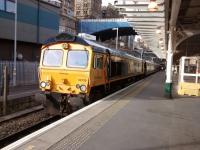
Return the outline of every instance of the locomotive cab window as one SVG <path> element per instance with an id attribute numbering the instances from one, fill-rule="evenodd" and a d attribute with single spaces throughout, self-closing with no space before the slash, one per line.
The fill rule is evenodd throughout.
<path id="1" fill-rule="evenodd" d="M 96 55 L 94 58 L 94 68 L 103 69 L 103 56 L 99 55 Z"/>
<path id="2" fill-rule="evenodd" d="M 82 50 L 70 50 L 68 51 L 67 60 L 67 67 L 76 68 L 86 68 L 88 64 L 88 51 Z"/>
<path id="3" fill-rule="evenodd" d="M 58 67 L 62 65 L 63 54 L 63 50 L 55 49 L 51 50 L 53 49 L 50 50 L 48 49 L 44 51 L 43 61 L 43 65 L 45 66 L 54 67 Z"/>

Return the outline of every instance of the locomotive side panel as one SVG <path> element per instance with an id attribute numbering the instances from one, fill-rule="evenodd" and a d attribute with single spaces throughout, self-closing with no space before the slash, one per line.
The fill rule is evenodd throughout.
<path id="1" fill-rule="evenodd" d="M 91 60 L 92 58 L 92 64 L 90 70 L 90 77 L 91 87 L 99 86 L 102 85 L 106 84 L 107 80 L 106 81 L 107 77 L 107 67 L 105 63 L 106 63 L 106 55 L 102 53 L 98 53 L 94 52 L 93 53 Z"/>
<path id="2" fill-rule="evenodd" d="M 126 78 L 132 76 L 142 75 L 144 73 L 143 70 L 143 64 L 141 60 L 133 59 L 128 58 L 130 59 L 128 59 L 123 57 L 113 56 L 111 58 L 111 79 L 124 78 Z"/>

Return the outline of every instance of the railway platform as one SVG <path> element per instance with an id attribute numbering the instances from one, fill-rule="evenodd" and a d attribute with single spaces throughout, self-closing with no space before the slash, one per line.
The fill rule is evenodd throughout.
<path id="1" fill-rule="evenodd" d="M 60 120 L 13 143 L 4 148 L 3 150 L 17 149 L 40 150 L 48 149 L 53 150 L 57 149 L 62 150 L 73 150 L 77 149 L 82 150 L 162 150 L 166 149 L 175 150 L 200 150 L 200 144 L 200 98 L 174 96 L 174 99 L 165 99 L 163 91 L 165 81 L 164 76 L 164 72 L 159 72 L 140 81 L 86 107 Z"/>
<path id="2" fill-rule="evenodd" d="M 10 87 L 8 96 L 8 100 L 10 100 L 26 97 L 31 96 L 41 91 L 39 89 L 39 86 L 36 84 L 32 85 L 26 85 L 22 86 Z M 0 96 L 0 101 L 2 98 L 2 96 Z M 0 88 L 1 90 L 1 86 Z"/>

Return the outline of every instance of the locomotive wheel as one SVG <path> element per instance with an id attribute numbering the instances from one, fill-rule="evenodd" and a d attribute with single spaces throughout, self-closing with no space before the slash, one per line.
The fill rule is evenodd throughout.
<path id="1" fill-rule="evenodd" d="M 62 97 L 61 95 L 60 102 L 60 112 L 61 116 L 64 116 L 72 113 L 73 112 L 72 107 L 69 101 L 70 95 L 63 95 Z"/>
<path id="2" fill-rule="evenodd" d="M 96 93 L 96 90 L 95 89 L 91 89 L 89 96 L 86 96 L 82 98 L 83 104 L 86 106 L 94 102 L 96 99 L 95 100 L 96 96 L 95 97 Z"/>
<path id="3" fill-rule="evenodd" d="M 86 97 L 82 98 L 83 104 L 86 106 L 90 104 L 91 102 L 89 97 L 88 96 L 84 96 Z"/>
<path id="4" fill-rule="evenodd" d="M 94 102 L 95 101 L 94 97 L 95 98 L 94 92 L 91 92 L 89 96 L 85 96 L 83 99 L 83 104 L 86 106 Z"/>

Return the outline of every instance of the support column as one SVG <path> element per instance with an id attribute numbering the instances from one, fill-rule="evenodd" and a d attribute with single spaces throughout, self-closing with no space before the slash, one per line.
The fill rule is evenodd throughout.
<path id="1" fill-rule="evenodd" d="M 130 50 L 131 46 L 131 38 L 132 37 L 128 36 L 128 47 Z"/>
<path id="2" fill-rule="evenodd" d="M 132 41 L 132 48 L 134 51 L 135 47 L 135 36 L 133 36 Z"/>
<path id="3" fill-rule="evenodd" d="M 167 62 L 166 71 L 166 75 L 165 90 L 165 96 L 168 98 L 172 98 L 172 73 L 173 57 L 173 28 L 172 28 L 169 34 L 168 48 L 167 55 Z"/>

